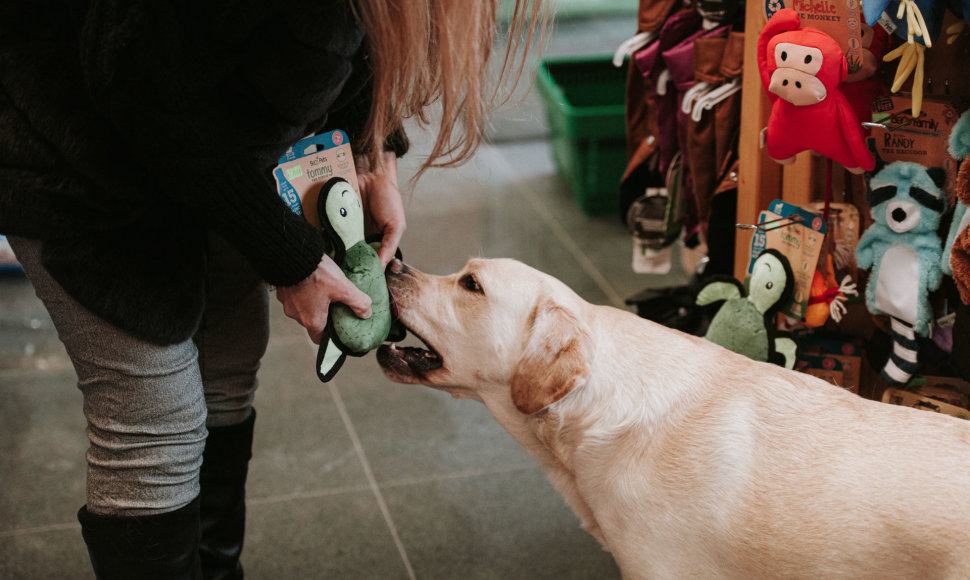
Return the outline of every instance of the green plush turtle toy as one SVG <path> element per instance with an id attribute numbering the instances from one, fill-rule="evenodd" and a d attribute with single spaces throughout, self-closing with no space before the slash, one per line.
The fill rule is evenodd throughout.
<path id="1" fill-rule="evenodd" d="M 379 241 L 373 245 L 366 240 L 364 230 L 364 214 L 359 196 L 347 180 L 336 177 L 326 182 L 321 189 L 318 199 L 318 213 L 323 235 L 330 248 L 328 253 L 352 283 L 372 299 L 372 315 L 366 319 L 358 318 L 347 305 L 334 302 L 330 304 L 327 324 L 319 347 L 317 359 L 317 375 L 321 381 L 328 382 L 336 375 L 348 355 L 361 356 L 381 345 L 388 338 L 392 325 L 392 317 L 389 294 L 383 268 L 374 245 L 380 247 Z"/>
<path id="2" fill-rule="evenodd" d="M 714 316 L 706 333 L 705 338 L 728 349 L 758 361 L 775 363 L 790 369 L 795 365 L 796 345 L 792 339 L 774 336 L 774 317 L 778 310 L 790 301 L 794 290 L 794 276 L 787 258 L 776 250 L 768 249 L 760 254 L 753 265 L 747 293 L 741 283 L 732 278 L 709 282 L 698 293 L 696 303 L 701 306 L 724 300 L 723 304 Z"/>

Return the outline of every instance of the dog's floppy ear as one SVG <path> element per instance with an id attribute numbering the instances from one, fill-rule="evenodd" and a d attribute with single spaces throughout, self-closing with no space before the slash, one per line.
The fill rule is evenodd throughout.
<path id="1" fill-rule="evenodd" d="M 563 398 L 573 390 L 584 384 L 589 374 L 593 340 L 576 316 L 566 309 L 549 301 L 538 305 L 534 313 L 531 332 L 524 352 L 511 380 L 511 396 L 515 407 L 524 414 L 534 414 Z"/>

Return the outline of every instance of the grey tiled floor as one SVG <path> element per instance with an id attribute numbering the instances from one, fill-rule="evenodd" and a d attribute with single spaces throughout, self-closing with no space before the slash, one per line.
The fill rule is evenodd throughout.
<path id="1" fill-rule="evenodd" d="M 312 371 L 316 351 L 299 326 L 285 318 L 273 299 L 271 343 L 262 368 L 255 447 L 248 489 L 250 502 L 244 563 L 249 579 L 345 578 L 352 579 L 607 579 L 620 577 L 611 559 L 584 531 L 531 458 L 490 418 L 484 406 L 421 387 L 393 384 L 384 378 L 371 355 L 350 361 L 330 384 L 319 384 Z M 401 247 L 408 262 L 425 271 L 450 274 L 472 256 L 516 257 L 565 281 L 589 301 L 622 307 L 622 299 L 657 281 L 630 271 L 630 242 L 617 217 L 584 218 L 554 171 L 543 135 L 541 110 L 531 96 L 520 107 L 497 116 L 490 143 L 464 168 L 429 172 L 407 198 L 409 229 Z M 0 277 L 0 578 L 92 578 L 75 513 L 84 500 L 84 423 L 73 371 L 48 317 L 23 277 Z M 592 51 L 615 46 L 634 24 L 614 21 L 560 25 L 549 52 Z M 402 182 L 414 172 L 414 160 L 402 165 Z M 595 30 L 597 46 L 590 45 L 588 31 Z M 421 137 L 414 144 L 420 157 Z"/>

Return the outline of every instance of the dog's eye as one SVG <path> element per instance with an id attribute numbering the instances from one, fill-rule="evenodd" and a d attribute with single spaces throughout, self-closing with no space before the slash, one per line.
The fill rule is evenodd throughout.
<path id="1" fill-rule="evenodd" d="M 470 274 L 467 274 L 459 280 L 459 284 L 465 289 L 471 292 L 479 293 L 483 293 L 483 290 L 475 278 L 475 277 Z"/>

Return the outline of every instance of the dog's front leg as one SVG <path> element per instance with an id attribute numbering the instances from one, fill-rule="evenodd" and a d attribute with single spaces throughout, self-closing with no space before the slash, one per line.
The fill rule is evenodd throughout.
<path id="1" fill-rule="evenodd" d="M 612 552 L 589 505 L 582 497 L 576 485 L 574 475 L 562 467 L 554 466 L 545 469 L 549 480 L 565 500 L 568 505 L 581 521 L 581 526 L 598 541 L 605 551 Z"/>

